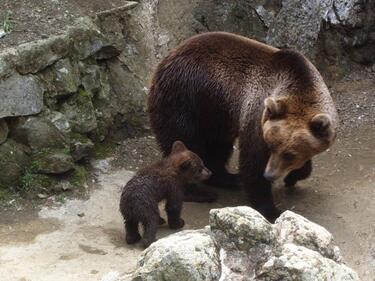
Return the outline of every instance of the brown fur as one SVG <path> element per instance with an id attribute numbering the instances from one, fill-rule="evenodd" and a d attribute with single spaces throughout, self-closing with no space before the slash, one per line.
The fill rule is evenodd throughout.
<path id="1" fill-rule="evenodd" d="M 181 141 L 176 141 L 173 145 L 171 153 L 169 156 L 141 170 L 127 183 L 122 192 L 120 204 L 120 210 L 123 216 L 126 230 L 126 240 L 129 245 L 138 242 L 141 238 L 138 229 L 138 224 L 142 223 L 144 227 L 143 247 L 148 247 L 155 239 L 158 224 L 165 223 L 159 214 L 158 203 L 162 200 L 166 199 L 166 210 L 168 217 L 168 224 L 170 228 L 175 229 L 180 228 L 184 226 L 184 222 L 180 217 L 182 208 L 184 189 L 186 185 L 196 181 L 201 181 L 206 179 L 210 176 L 210 172 L 203 164 L 202 160 L 194 153 L 186 149 L 185 145 Z"/>
<path id="2" fill-rule="evenodd" d="M 148 102 L 151 124 L 163 152 L 167 155 L 174 140 L 181 139 L 186 143 L 187 147 L 198 154 L 213 172 L 212 182 L 216 184 L 229 185 L 228 179 L 232 179 L 225 169 L 225 165 L 231 153 L 235 138 L 239 136 L 240 146 L 240 169 L 241 181 L 248 193 L 253 206 L 269 217 L 274 217 L 278 213 L 273 204 L 271 189 L 271 183 L 275 178 L 285 177 L 286 184 L 291 185 L 309 175 L 311 171 L 311 158 L 331 145 L 335 137 L 337 122 L 337 114 L 328 90 L 316 68 L 300 53 L 290 50 L 281 50 L 241 36 L 219 32 L 213 32 L 192 37 L 173 50 L 159 65 L 154 74 Z"/>

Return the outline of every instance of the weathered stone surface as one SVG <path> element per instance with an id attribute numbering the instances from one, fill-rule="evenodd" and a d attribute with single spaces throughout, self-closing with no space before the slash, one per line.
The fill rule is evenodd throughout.
<path id="1" fill-rule="evenodd" d="M 89 139 L 82 136 L 78 136 L 80 137 L 72 137 L 70 149 L 71 150 L 71 154 L 75 162 L 76 161 L 80 160 L 83 158 L 87 157 L 92 151 L 94 147 L 94 143 Z"/>
<path id="2" fill-rule="evenodd" d="M 35 73 L 43 69 L 52 64 L 67 54 L 69 50 L 69 40 L 67 40 L 66 36 L 55 36 L 47 39 L 29 43 L 26 43 L 22 45 L 17 49 L 18 53 L 16 65 L 16 70 L 22 74 Z"/>
<path id="3" fill-rule="evenodd" d="M 6 141 L 9 131 L 6 121 L 4 119 L 0 119 L 0 144 L 4 143 Z"/>
<path id="4" fill-rule="evenodd" d="M 212 232 L 216 235 L 221 235 L 222 232 L 225 236 L 225 240 L 235 243 L 240 250 L 248 250 L 259 244 L 273 244 L 275 239 L 274 231 L 271 224 L 257 211 L 249 207 L 242 206 L 238 207 L 219 209 L 212 209 L 210 212 L 210 216 L 209 221 Z"/>
<path id="5" fill-rule="evenodd" d="M 30 75 L 22 76 L 18 74 L 14 74 L 6 79 L 0 82 L 0 118 L 11 116 L 23 116 L 27 115 L 36 114 L 40 112 L 43 106 L 43 89 L 38 80 L 35 76 Z"/>
<path id="6" fill-rule="evenodd" d="M 54 150 L 48 150 L 39 153 L 34 157 L 33 161 L 35 168 L 39 173 L 52 174 L 59 174 L 64 173 L 74 168 L 73 158 L 68 154 L 64 151 Z"/>
<path id="7" fill-rule="evenodd" d="M 304 1 L 284 0 L 282 3 L 282 7 L 275 19 L 271 24 L 267 36 L 267 42 L 272 45 L 278 47 L 285 47 L 294 48 L 303 52 L 304 53 L 311 53 L 315 47 L 321 27 L 322 20 L 332 5 L 332 0 L 314 1 Z"/>
<path id="8" fill-rule="evenodd" d="M 76 63 L 70 61 L 70 59 L 61 59 L 56 62 L 51 68 L 46 69 L 41 73 L 40 77 L 46 82 L 48 89 L 48 97 L 59 97 L 68 95 L 77 92 L 78 88 L 80 84 L 80 77 L 78 67 Z"/>
<path id="9" fill-rule="evenodd" d="M 162 239 L 152 244 L 142 255 L 138 263 L 138 268 L 134 274 L 132 280 L 137 281 L 145 280 L 149 281 L 154 280 L 177 281 L 191 281 L 195 280 L 208 281 L 220 280 L 220 267 L 219 256 L 211 237 L 205 230 L 193 231 L 189 230 L 178 233 L 166 239 Z"/>
<path id="10" fill-rule="evenodd" d="M 132 280 L 156 280 L 214 280 L 237 281 L 277 281 L 281 280 L 300 281 L 320 280 L 329 281 L 355 281 L 359 279 L 355 272 L 343 264 L 338 249 L 333 242 L 332 235 L 323 228 L 292 212 L 285 212 L 277 221 L 275 225 L 271 225 L 256 211 L 249 207 L 236 207 L 211 210 L 210 215 L 210 228 L 196 231 L 184 231 L 159 240 L 146 249 L 140 259 Z M 197 266 L 197 260 L 201 264 Z M 206 274 L 211 271 L 211 275 Z"/>
<path id="11" fill-rule="evenodd" d="M 67 100 L 62 106 L 61 111 L 68 119 L 72 127 L 72 130 L 79 133 L 85 133 L 93 131 L 97 128 L 97 122 L 95 114 L 95 110 L 91 100 L 91 97 L 89 93 L 81 89 L 80 88 L 79 92 Z"/>
<path id="12" fill-rule="evenodd" d="M 39 150 L 45 148 L 63 148 L 67 146 L 67 141 L 64 135 L 54 126 L 52 122 L 45 118 L 41 117 L 29 117 L 23 120 L 19 120 L 18 124 L 13 128 L 12 134 L 13 138 L 22 143 L 29 146 L 34 150 Z"/>
<path id="13" fill-rule="evenodd" d="M 256 280 L 279 281 L 277 280 L 294 281 L 326 280 L 335 281 L 351 281 L 360 280 L 357 274 L 352 270 L 343 264 L 339 264 L 329 259 L 323 257 L 319 253 L 303 247 L 292 244 L 285 244 L 282 248 L 280 256 L 274 256 L 269 259 L 258 272 Z"/>
<path id="14" fill-rule="evenodd" d="M 0 188 L 6 188 L 18 186 L 21 181 L 21 178 L 25 169 L 29 163 L 30 159 L 27 153 L 27 149 L 22 145 L 18 143 L 11 139 L 8 139 L 6 142 L 0 145 Z"/>
<path id="15" fill-rule="evenodd" d="M 277 219 L 274 226 L 277 232 L 278 240 L 280 244 L 291 243 L 319 252 L 323 256 L 332 259 L 337 262 L 342 262 L 342 257 L 339 248 L 334 243 L 333 236 L 323 227 L 309 221 L 305 218 L 299 215 L 289 211 L 286 211 Z"/>
<path id="16" fill-rule="evenodd" d="M 99 51 L 104 47 L 108 46 L 109 44 L 102 34 L 97 26 L 93 22 L 89 17 L 84 17 L 78 19 L 73 26 L 69 28 L 68 32 L 68 36 L 72 44 L 72 55 L 76 56 L 80 60 L 86 59 L 90 56 L 95 54 Z"/>
<path id="17" fill-rule="evenodd" d="M 56 128 L 60 131 L 65 134 L 67 134 L 71 132 L 71 126 L 68 119 L 65 115 L 60 112 L 56 111 L 50 111 L 50 112 L 46 114 L 46 118 L 51 121 Z"/>

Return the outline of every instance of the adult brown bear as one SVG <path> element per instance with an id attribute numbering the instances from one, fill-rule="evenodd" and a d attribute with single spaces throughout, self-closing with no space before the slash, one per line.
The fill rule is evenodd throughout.
<path id="1" fill-rule="evenodd" d="M 281 50 L 247 38 L 233 34 L 220 32 L 212 32 L 195 36 L 187 40 L 173 50 L 169 54 L 158 66 L 153 76 L 148 103 L 151 125 L 162 150 L 167 156 L 174 141 L 181 140 L 193 151 L 198 154 L 213 173 L 210 183 L 229 186 L 235 177 L 227 172 L 225 165 L 232 152 L 234 140 L 239 136 L 240 154 L 239 162 L 241 183 L 248 193 L 251 205 L 271 220 L 280 214 L 273 202 L 272 193 L 272 181 L 283 178 L 286 185 L 294 185 L 297 181 L 308 177 L 311 172 L 311 158 L 329 147 L 335 139 L 337 123 L 337 113 L 329 92 L 319 72 L 302 54 L 291 50 Z"/>

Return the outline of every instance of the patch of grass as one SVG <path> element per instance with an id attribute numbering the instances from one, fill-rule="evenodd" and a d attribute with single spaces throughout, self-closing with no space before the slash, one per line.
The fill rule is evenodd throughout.
<path id="1" fill-rule="evenodd" d="M 8 190 L 0 188 L 0 201 L 6 201 L 11 195 L 11 194 Z"/>
<path id="2" fill-rule="evenodd" d="M 113 144 L 111 143 L 104 142 L 102 143 L 95 143 L 94 149 L 93 152 L 93 157 L 96 159 L 104 159 L 112 155 L 113 153 Z"/>
<path id="3" fill-rule="evenodd" d="M 76 166 L 75 170 L 72 176 L 71 175 L 70 183 L 74 186 L 78 188 L 82 187 L 87 181 L 88 177 L 88 173 L 84 166 Z"/>
<path id="4" fill-rule="evenodd" d="M 25 172 L 21 180 L 21 184 L 19 188 L 21 192 L 35 191 L 46 190 L 50 189 L 50 188 L 54 183 L 54 181 L 50 176 L 41 174 L 34 173 L 33 169 L 28 168 Z"/>
<path id="5" fill-rule="evenodd" d="M 65 194 L 63 193 L 56 195 L 55 198 L 56 202 L 58 202 L 62 204 L 63 204 L 65 203 L 67 199 Z"/>
<path id="6" fill-rule="evenodd" d="M 14 21 L 12 17 L 12 13 L 11 11 L 7 11 L 3 22 L 2 27 L 4 31 L 4 32 L 9 33 L 13 31 L 14 25 Z"/>

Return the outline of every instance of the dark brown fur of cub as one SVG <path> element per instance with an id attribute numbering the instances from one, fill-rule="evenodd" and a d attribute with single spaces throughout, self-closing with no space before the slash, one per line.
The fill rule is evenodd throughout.
<path id="1" fill-rule="evenodd" d="M 300 53 L 290 50 L 281 50 L 241 36 L 219 32 L 212 32 L 192 37 L 173 50 L 158 66 L 153 76 L 148 103 L 151 125 L 162 151 L 168 155 L 172 143 L 177 139 L 183 140 L 187 147 L 199 155 L 207 166 L 213 172 L 212 183 L 231 186 L 227 180 L 231 178 L 225 168 L 226 162 L 231 154 L 235 138 L 239 137 L 240 147 L 240 170 L 241 182 L 248 194 L 251 204 L 271 220 L 279 214 L 274 205 L 272 195 L 272 181 L 283 178 L 287 185 L 292 185 L 311 174 L 311 158 L 329 147 L 335 138 L 337 123 L 337 113 L 329 92 L 321 76 L 314 66 Z"/>
<path id="2" fill-rule="evenodd" d="M 126 240 L 129 245 L 138 242 L 141 238 L 138 229 L 139 223 L 143 224 L 144 229 L 143 246 L 148 247 L 155 239 L 158 225 L 164 223 L 164 220 L 160 217 L 158 203 L 165 199 L 166 201 L 166 210 L 168 217 L 168 224 L 170 228 L 175 229 L 184 227 L 184 222 L 180 217 L 183 203 L 184 189 L 187 184 L 207 179 L 210 175 L 210 171 L 205 167 L 201 159 L 194 153 L 186 149 L 185 145 L 181 141 L 176 141 L 173 145 L 169 156 L 139 171 L 126 185 L 123 189 L 120 202 L 120 210 L 124 219 L 126 234 Z"/>

